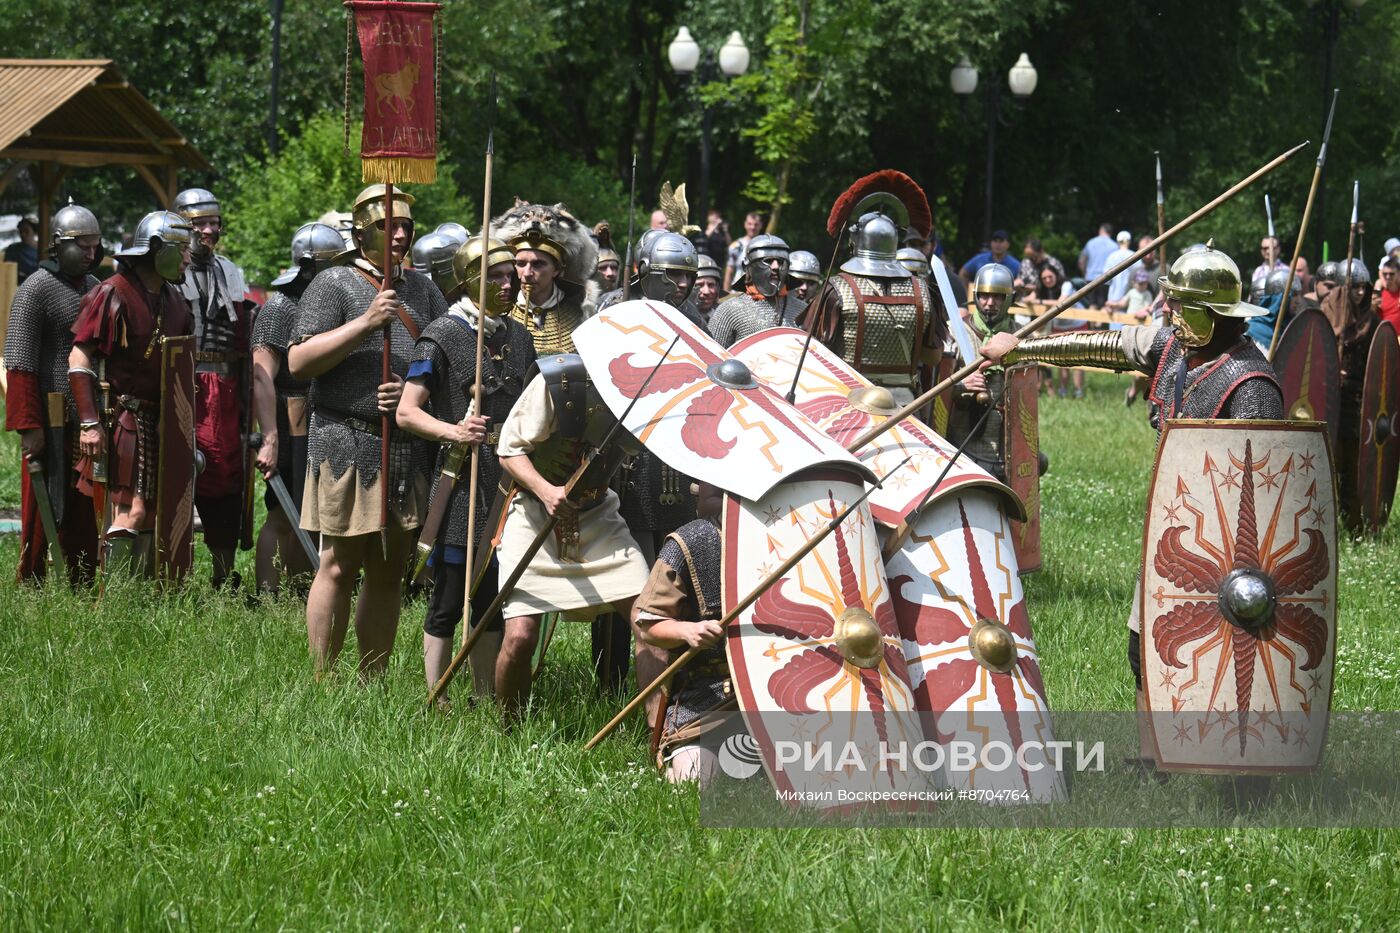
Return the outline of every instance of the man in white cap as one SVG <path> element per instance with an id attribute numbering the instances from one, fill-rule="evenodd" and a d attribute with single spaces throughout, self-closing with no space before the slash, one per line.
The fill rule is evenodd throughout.
<path id="1" fill-rule="evenodd" d="M 1132 286 L 1132 274 L 1138 267 L 1137 263 L 1116 275 L 1109 283 L 1106 304 L 1122 304 Z M 1132 236 L 1129 230 L 1119 230 L 1116 239 L 1117 248 L 1105 260 L 1105 271 L 1110 270 L 1133 255 Z M 1111 329 L 1118 329 L 1121 325 L 1110 325 Z"/>

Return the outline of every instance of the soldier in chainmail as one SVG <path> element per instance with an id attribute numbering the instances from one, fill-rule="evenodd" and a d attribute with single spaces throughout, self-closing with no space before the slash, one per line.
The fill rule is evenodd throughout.
<path id="1" fill-rule="evenodd" d="M 790 251 L 786 243 L 776 235 L 762 234 L 751 239 L 745 252 L 743 273 L 731 286 L 738 293 L 721 302 L 708 319 L 710 335 L 721 345 L 727 348 L 754 334 L 777 327 L 792 326 L 804 309 L 805 304 L 790 294 L 786 284 Z"/>
<path id="2" fill-rule="evenodd" d="M 387 664 L 401 611 L 400 587 L 411 546 L 411 532 L 419 525 L 427 500 L 432 452 L 429 445 L 405 432 L 391 431 L 389 442 L 389 475 L 381 475 L 381 415 L 394 412 L 421 330 L 448 310 L 442 292 L 425 276 L 403 266 L 412 238 L 411 196 L 395 188 L 390 228 L 383 185 L 370 185 L 355 200 L 352 213 L 356 246 L 336 265 L 318 274 L 302 296 L 287 359 L 293 376 L 310 379 L 311 416 L 302 527 L 323 535 L 321 562 L 307 601 L 308 638 L 318 674 L 336 661 L 349 621 L 350 596 L 361 568 L 364 572 L 355 613 L 361 675 L 382 671 Z M 380 369 L 387 327 L 392 381 L 383 383 Z M 381 525 L 381 500 L 386 483 L 390 514 Z M 392 249 L 389 270 L 382 270 L 386 250 Z"/>
<path id="3" fill-rule="evenodd" d="M 1209 243 L 1183 253 L 1160 280 L 1171 325 L 1126 326 L 1117 331 L 1072 332 L 1020 341 L 1011 333 L 996 334 L 983 346 L 984 366 L 1023 361 L 1066 367 L 1085 366 L 1148 374 L 1153 426 L 1161 433 L 1167 419 L 1284 419 L 1283 397 L 1275 372 L 1247 334 L 1248 320 L 1268 312 L 1241 299 L 1241 277 L 1236 263 Z M 1139 710 L 1144 709 L 1140 664 L 1140 624 L 1136 600 L 1129 615 L 1128 658 L 1138 690 Z"/>
<path id="4" fill-rule="evenodd" d="M 194 188 L 179 192 L 171 208 L 192 226 L 191 260 L 182 283 L 182 294 L 194 313 L 196 401 L 195 410 L 196 445 L 204 457 L 204 467 L 196 479 L 195 504 L 202 521 L 205 544 L 211 554 L 215 589 L 230 581 L 236 589 L 241 581 L 232 568 L 238 544 L 248 548 L 252 543 L 249 459 L 246 442 L 252 411 L 252 375 L 249 343 L 254 306 L 245 300 L 244 278 L 238 266 L 214 251 L 223 234 L 221 208 L 215 196 L 206 189 Z"/>
<path id="5" fill-rule="evenodd" d="M 1006 401 L 1003 397 L 1005 375 L 1003 367 L 992 367 L 971 375 L 953 389 L 956 399 L 949 416 L 947 436 L 951 442 L 963 448 L 966 455 L 1002 481 L 1006 480 L 1003 434 Z M 1017 328 L 1011 310 L 1014 288 L 1014 278 L 1005 265 L 990 263 L 980 268 L 972 287 L 974 302 L 969 326 L 976 340 L 984 342 L 995 334 L 1012 332 Z"/>
<path id="6" fill-rule="evenodd" d="M 299 301 L 312 280 L 343 250 L 343 241 L 337 229 L 325 224 L 308 223 L 294 232 L 291 245 L 292 266 L 270 282 L 274 290 L 255 319 L 252 335 L 256 414 L 264 439 L 255 464 L 265 476 L 280 475 L 294 504 L 300 503 L 304 492 L 308 426 L 307 393 L 310 382 L 293 377 L 285 360 Z M 256 579 L 260 592 L 277 593 L 280 581 L 279 566 L 293 576 L 307 573 L 311 567 L 293 532 L 292 522 L 301 518 L 284 515 L 280 503 L 269 485 L 265 493 L 266 518 L 256 540 Z"/>
<path id="7" fill-rule="evenodd" d="M 693 296 L 696 309 L 708 332 L 709 320 L 717 305 L 722 278 L 722 271 L 714 259 L 702 253 L 698 259 L 695 291 Z"/>
<path id="8" fill-rule="evenodd" d="M 704 650 L 673 676 L 667 690 L 656 752 L 656 762 L 672 783 L 694 780 L 704 784 L 716 772 L 719 728 L 733 721 L 737 708 L 719 622 L 723 615 L 721 586 L 722 544 L 718 525 L 723 494 L 714 486 L 700 485 L 701 517 L 684 525 L 666 537 L 643 590 L 634 603 L 633 616 L 641 640 L 667 652 L 669 661 L 682 651 L 695 646 Z"/>
<path id="9" fill-rule="evenodd" d="M 191 228 L 181 215 L 159 210 L 141 218 L 130 246 L 114 255 L 122 262 L 117 273 L 86 293 L 72 327 L 73 347 L 68 358 L 68 380 L 79 425 L 78 485 L 81 492 L 91 497 L 95 483 L 105 482 L 111 519 L 102 536 L 103 571 L 153 573 L 153 542 L 160 478 L 158 469 L 162 388 L 161 338 L 190 335 L 193 325 L 191 311 L 175 283 L 181 282 L 190 256 Z M 110 412 L 101 400 L 105 394 L 112 401 Z"/>
<path id="10" fill-rule="evenodd" d="M 489 618 L 483 616 L 498 594 L 498 563 L 490 552 L 491 531 L 487 529 L 503 474 L 495 453 L 501 426 L 524 388 L 524 379 L 537 357 L 525 328 L 507 315 L 515 297 L 514 254 L 503 242 L 492 239 L 486 247 L 487 297 L 484 316 L 475 304 L 481 288 L 482 238 L 468 239 L 455 255 L 452 292 L 461 294 L 447 314 L 430 324 L 419 339 L 397 415 L 399 426 L 441 446 L 430 511 L 446 510 L 433 542 L 420 538 L 419 548 L 430 548 L 434 586 L 423 625 L 424 669 L 429 688 L 438 682 L 448 668 L 453 652 L 453 637 L 466 603 L 469 574 L 466 564 L 468 539 L 474 542 L 473 563 L 482 570 L 469 576 L 475 584 L 471 599 L 473 624 L 488 627 L 469 657 L 477 696 L 492 694 L 503 623 L 500 612 Z M 479 449 L 474 528 L 470 526 L 469 470 L 465 456 L 452 468 L 453 448 L 469 445 Z M 474 402 L 478 330 L 483 325 L 482 408 L 476 412 Z"/>
<path id="11" fill-rule="evenodd" d="M 49 258 L 16 289 L 4 343 L 4 361 L 8 382 L 5 404 L 6 429 L 19 432 L 24 457 L 43 466 L 42 479 L 53 513 L 71 584 L 91 580 L 97 567 L 97 541 L 91 501 L 78 491 L 73 474 L 77 459 L 78 426 L 66 369 L 73 342 L 72 330 L 83 297 L 99 283 L 91 273 L 102 257 L 101 230 L 92 211 L 71 202 L 53 216 Z M 17 580 L 43 580 L 47 570 L 45 553 L 48 546 L 29 470 L 21 471 L 21 530 Z"/>
<path id="12" fill-rule="evenodd" d="M 814 335 L 870 380 L 889 389 L 898 403 L 907 403 L 927 385 L 939 362 L 948 332 L 947 313 L 923 276 L 913 274 L 898 259 L 900 239 L 910 231 L 927 238 L 933 221 L 925 194 L 907 175 L 889 169 L 860 178 L 838 198 L 828 218 L 827 231 L 834 237 L 848 236 L 851 254 L 813 300 L 801 323 L 806 326 L 815 315 Z"/>

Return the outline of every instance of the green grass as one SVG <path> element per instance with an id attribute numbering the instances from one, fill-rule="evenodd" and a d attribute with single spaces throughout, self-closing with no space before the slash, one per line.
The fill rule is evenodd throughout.
<path id="1" fill-rule="evenodd" d="M 425 713 L 419 651 L 422 604 L 406 607 L 397 653 L 382 685 L 359 687 L 348 667 L 320 686 L 310 682 L 301 607 L 290 600 L 258 611 L 208 590 L 203 567 L 186 591 L 160 599 L 139 585 L 111 594 L 98 605 L 54 586 L 40 591 L 0 582 L 0 921 L 4 928 L 548 929 L 565 925 L 616 928 L 1206 928 L 1335 930 L 1393 926 L 1398 910 L 1396 832 L 1373 830 L 709 830 L 699 827 L 695 791 L 670 789 L 649 766 L 636 722 L 589 755 L 581 744 L 617 707 L 593 694 L 583 627 L 562 631 L 524 727 L 503 735 L 490 708 L 458 707 L 448 718 Z M 1141 510 L 1154 439 L 1141 408 L 1122 409 L 1120 382 L 1096 376 L 1089 401 L 1044 401 L 1041 437 L 1053 464 L 1044 488 L 1047 569 L 1026 581 L 1051 704 L 1060 709 L 1130 709 L 1123 630 L 1140 540 Z M 1394 526 L 1379 542 L 1342 547 L 1337 707 L 1399 709 L 1394 646 L 1400 623 L 1393 586 L 1400 550 Z M 14 538 L 0 546 L 0 567 L 14 566 Z"/>

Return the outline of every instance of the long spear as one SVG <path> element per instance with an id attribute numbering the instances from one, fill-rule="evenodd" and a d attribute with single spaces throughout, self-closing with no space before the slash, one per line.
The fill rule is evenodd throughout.
<path id="1" fill-rule="evenodd" d="M 812 306 L 812 316 L 790 388 L 785 397 L 789 404 L 795 404 L 796 393 L 801 372 L 818 324 L 820 308 Z M 844 224 L 837 236 L 835 244 L 816 297 L 813 302 L 814 306 L 823 296 L 833 270 L 846 230 Z"/>
<path id="2" fill-rule="evenodd" d="M 1164 193 L 1160 156 L 1160 152 L 1154 152 L 1155 162 L 1156 197 L 1157 225 L 1157 235 L 1160 240 L 1165 233 Z M 1165 242 L 1159 248 L 1158 266 L 1159 274 L 1167 274 Z"/>
<path id="3" fill-rule="evenodd" d="M 1327 117 L 1322 141 L 1296 242 L 1294 251 L 1268 351 L 1268 358 L 1272 360 L 1282 329 L 1285 310 L 1288 308 L 1296 271 L 1302 251 L 1305 235 L 1309 225 L 1315 198 L 1323 174 L 1339 89 L 1335 89 Z"/>
<path id="4" fill-rule="evenodd" d="M 599 454 L 610 445 L 638 400 L 643 396 L 650 382 L 680 339 L 679 334 L 671 343 L 648 375 L 627 407 L 601 442 L 581 462 L 564 486 L 565 499 L 569 497 Z M 502 608 L 531 561 L 559 521 L 558 513 L 551 515 L 521 556 L 510 576 L 502 583 L 492 604 L 483 614 L 482 619 L 489 618 Z M 485 625 L 476 625 L 464 640 L 445 672 L 429 691 L 428 706 L 432 706 L 450 683 L 485 630 Z"/>
<path id="5" fill-rule="evenodd" d="M 725 628 L 763 594 L 775 581 L 779 580 L 823 541 L 886 480 L 912 459 L 912 454 L 878 480 L 806 542 L 776 569 L 761 581 L 718 621 L 720 629 Z M 619 724 L 641 706 L 678 671 L 692 660 L 703 648 L 691 647 L 678 657 L 586 743 L 585 750 L 591 750 L 612 733 Z"/>
<path id="6" fill-rule="evenodd" d="M 622 288 L 624 301 L 630 299 L 630 287 L 632 272 L 632 265 L 634 258 L 634 247 L 633 243 L 634 227 L 637 156 L 635 148 L 632 156 L 630 189 L 628 211 L 628 232 L 627 236 L 628 244 L 624 269 L 622 270 L 623 282 Z"/>
<path id="7" fill-rule="evenodd" d="M 1197 210 L 1155 239 L 1069 296 L 1062 299 L 1043 313 L 1013 333 L 1019 339 L 1035 332 L 1098 287 L 1132 266 L 1137 261 L 1201 219 L 1271 172 L 1310 143 L 1306 141 L 1276 157 Z M 982 359 L 975 359 L 921 395 L 917 397 L 879 424 L 874 425 L 846 446 L 849 451 L 855 451 L 869 443 L 924 406 L 954 385 L 980 369 Z"/>
<path id="8" fill-rule="evenodd" d="M 482 212 L 480 279 L 478 297 L 473 397 L 469 410 L 470 414 L 477 415 L 482 411 L 482 383 L 487 285 L 494 151 L 494 128 L 496 104 L 496 75 L 491 73 L 488 119 L 488 134 L 485 155 L 485 173 Z M 472 445 L 468 489 L 468 515 L 465 563 L 469 577 L 469 585 L 466 587 L 463 610 L 463 645 L 469 637 L 471 625 L 471 604 L 473 588 L 470 583 L 470 577 L 474 563 L 476 535 L 477 496 L 480 468 L 480 445 Z"/>
<path id="9" fill-rule="evenodd" d="M 389 413 L 381 413 L 380 504 L 380 533 L 382 553 L 387 556 L 390 486 L 390 437 L 393 415 Z M 392 285 L 392 243 L 394 235 L 393 196 L 393 185 L 390 181 L 385 186 L 384 250 L 381 291 L 388 291 Z M 392 320 L 384 326 L 381 364 L 381 384 L 392 382 L 391 360 L 392 342 Z"/>
<path id="10" fill-rule="evenodd" d="M 1359 201 L 1359 180 L 1354 180 L 1353 195 L 1353 205 L 1350 220 L 1347 257 L 1344 286 L 1346 290 L 1345 299 L 1348 316 L 1352 313 L 1352 298 L 1353 270 L 1352 263 L 1354 259 L 1358 225 Z"/>

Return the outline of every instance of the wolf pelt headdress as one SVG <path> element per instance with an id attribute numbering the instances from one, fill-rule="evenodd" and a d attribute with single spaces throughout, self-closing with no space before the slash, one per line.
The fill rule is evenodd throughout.
<path id="1" fill-rule="evenodd" d="M 555 245 L 563 254 L 563 268 L 560 278 L 566 295 L 576 299 L 582 295 L 596 268 L 598 251 L 589 228 L 572 215 L 563 203 L 549 205 L 523 202 L 517 199 L 516 205 L 492 221 L 492 235 L 510 243 L 517 238 L 535 234 Z M 527 248 L 523 243 L 519 248 Z"/>

